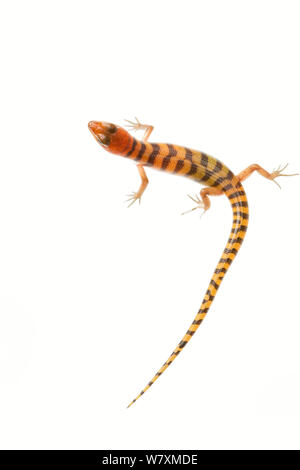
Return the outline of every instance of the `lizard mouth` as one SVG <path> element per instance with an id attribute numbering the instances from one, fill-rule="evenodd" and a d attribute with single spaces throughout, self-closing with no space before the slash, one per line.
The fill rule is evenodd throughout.
<path id="1" fill-rule="evenodd" d="M 90 121 L 88 124 L 88 127 L 92 134 L 96 135 L 102 133 L 104 133 L 104 129 L 101 122 L 94 121 Z"/>

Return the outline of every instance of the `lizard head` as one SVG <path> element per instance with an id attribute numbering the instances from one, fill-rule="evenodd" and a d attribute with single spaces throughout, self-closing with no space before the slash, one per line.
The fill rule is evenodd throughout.
<path id="1" fill-rule="evenodd" d="M 90 121 L 88 124 L 89 129 L 94 137 L 100 145 L 108 151 L 114 153 L 122 155 L 128 146 L 128 144 L 132 138 L 128 132 L 123 128 L 118 126 L 111 123 L 95 121 Z"/>

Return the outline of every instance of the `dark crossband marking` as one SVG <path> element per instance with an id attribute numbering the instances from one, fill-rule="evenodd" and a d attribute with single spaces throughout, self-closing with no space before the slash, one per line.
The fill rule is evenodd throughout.
<path id="1" fill-rule="evenodd" d="M 214 298 L 214 294 L 211 293 L 210 290 L 206 292 L 205 296 L 207 296 L 207 299 L 204 299 L 205 302 L 209 302 L 208 301 L 213 299 Z"/>
<path id="2" fill-rule="evenodd" d="M 215 172 L 220 172 L 222 170 L 223 166 L 221 162 L 217 160 L 216 163 L 216 164 L 213 170 Z"/>
<path id="3" fill-rule="evenodd" d="M 231 230 L 231 233 L 236 233 L 238 231 L 246 232 L 247 228 L 247 226 L 243 225 L 241 225 L 237 228 L 235 228 Z"/>
<path id="4" fill-rule="evenodd" d="M 227 271 L 227 269 L 225 268 L 216 268 L 214 272 L 215 274 L 224 273 L 224 275 Z"/>
<path id="5" fill-rule="evenodd" d="M 197 169 L 198 169 L 197 165 L 195 163 L 191 163 L 191 167 L 189 171 L 186 174 L 186 176 L 193 175 L 197 173 Z"/>
<path id="6" fill-rule="evenodd" d="M 227 264 L 231 264 L 233 260 L 230 258 L 221 258 L 219 262 L 219 263 L 224 264 L 222 263 Z"/>
<path id="7" fill-rule="evenodd" d="M 203 302 L 203 304 L 205 304 L 212 301 L 213 300 L 215 296 L 214 295 L 210 295 L 208 299 L 204 299 Z"/>
<path id="8" fill-rule="evenodd" d="M 242 211 L 242 207 L 235 207 L 233 210 L 233 214 L 235 217 L 239 217 L 239 216 L 247 218 L 248 216 L 249 215 L 247 210 L 244 210 L 248 208 L 246 208 L 243 210 Z"/>
<path id="9" fill-rule="evenodd" d="M 146 165 L 148 165 L 150 166 L 154 164 L 155 159 L 159 152 L 160 148 L 158 144 L 151 144 L 152 148 L 152 152 L 148 158 Z"/>
<path id="10" fill-rule="evenodd" d="M 233 187 L 230 183 L 228 184 L 227 185 L 223 187 L 223 191 L 226 192 L 234 188 Z"/>
<path id="11" fill-rule="evenodd" d="M 185 148 L 185 156 L 184 158 L 192 162 L 192 157 L 193 153 L 192 152 L 189 148 Z"/>
<path id="12" fill-rule="evenodd" d="M 230 253 L 237 254 L 238 250 L 234 248 L 230 248 L 229 250 L 229 248 L 225 248 L 224 251 L 224 253 L 228 254 Z"/>
<path id="13" fill-rule="evenodd" d="M 172 356 L 177 356 L 180 352 L 180 350 L 176 350 L 178 351 L 174 351 L 171 355 Z M 164 366 L 166 364 L 165 362 Z"/>
<path id="14" fill-rule="evenodd" d="M 231 203 L 232 207 L 248 207 L 248 203 L 245 201 L 239 201 L 235 203 Z"/>
<path id="15" fill-rule="evenodd" d="M 222 185 L 222 184 L 226 179 L 227 178 L 219 177 L 212 183 L 212 186 L 217 187 L 223 186 Z"/>
<path id="16" fill-rule="evenodd" d="M 243 242 L 243 238 L 237 237 L 236 239 L 234 238 L 230 238 L 228 239 L 228 243 L 236 243 L 241 244 Z"/>
<path id="17" fill-rule="evenodd" d="M 201 153 L 201 164 L 203 167 L 207 167 L 208 165 L 208 158 L 207 154 L 203 153 Z"/>
<path id="18" fill-rule="evenodd" d="M 238 216 L 241 216 L 243 219 L 248 220 L 249 216 L 249 214 L 247 213 L 245 213 L 241 211 L 235 211 L 234 214 Z M 235 223 L 239 223 L 240 221 L 241 220 L 237 220 L 236 222 L 235 220 Z"/>
<path id="19" fill-rule="evenodd" d="M 169 151 L 169 156 L 173 157 L 177 155 L 177 151 L 173 145 L 171 144 L 167 144 Z"/>
<path id="20" fill-rule="evenodd" d="M 216 290 L 219 288 L 219 285 L 212 279 L 210 283 Z"/>
<path id="21" fill-rule="evenodd" d="M 213 170 L 207 168 L 208 166 L 208 157 L 205 153 L 201 153 L 201 165 L 205 170 L 205 172 L 201 179 L 202 182 L 204 182 L 210 179 L 214 172 Z"/>
<path id="22" fill-rule="evenodd" d="M 213 173 L 211 172 L 213 171 L 206 170 L 205 173 L 201 179 L 202 182 L 204 182 L 208 180 L 209 180 Z"/>
<path id="23" fill-rule="evenodd" d="M 133 137 L 133 141 L 131 149 L 130 149 L 126 155 L 126 157 L 128 157 L 134 152 L 137 142 L 138 141 L 134 138 Z"/>
<path id="24" fill-rule="evenodd" d="M 238 191 L 236 192 L 235 192 L 229 195 L 228 196 L 229 199 L 232 199 L 236 198 L 240 196 L 245 196 L 245 193 L 242 191 Z M 226 189 L 224 188 L 223 188 L 224 190 Z"/>
<path id="25" fill-rule="evenodd" d="M 188 330 L 186 334 L 190 336 L 194 336 L 193 335 L 195 332 L 196 331 Z"/>
<path id="26" fill-rule="evenodd" d="M 209 309 L 210 308 L 200 308 L 198 312 L 198 314 L 205 313 L 207 313 Z"/>
<path id="27" fill-rule="evenodd" d="M 240 224 L 242 218 L 243 217 L 239 218 L 233 220 L 233 224 Z M 237 227 L 233 229 L 235 232 L 240 231 L 239 225 L 238 227 Z M 237 216 L 242 215 L 242 213 L 238 212 L 234 214 Z"/>
<path id="28" fill-rule="evenodd" d="M 176 164 L 176 166 L 174 170 L 174 173 L 176 173 L 180 171 L 183 167 L 184 165 L 184 161 L 182 160 L 178 160 Z"/>
<path id="29" fill-rule="evenodd" d="M 136 161 L 137 161 L 141 160 L 144 154 L 146 149 L 146 144 L 145 146 L 144 142 L 141 142 L 141 147 L 138 154 L 134 159 Z"/>
<path id="30" fill-rule="evenodd" d="M 173 145 L 169 144 L 167 144 L 169 151 L 168 155 L 163 158 L 163 160 L 161 168 L 163 170 L 167 168 L 170 162 L 170 160 L 171 158 L 176 156 L 177 155 L 177 151 Z"/>

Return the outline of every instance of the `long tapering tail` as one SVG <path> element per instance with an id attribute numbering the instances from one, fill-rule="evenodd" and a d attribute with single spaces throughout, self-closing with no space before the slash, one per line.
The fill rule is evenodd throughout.
<path id="1" fill-rule="evenodd" d="M 230 265 L 234 259 L 243 241 L 247 229 L 249 212 L 247 198 L 241 182 L 236 182 L 236 184 L 229 184 L 222 189 L 229 199 L 233 210 L 233 220 L 231 232 L 225 248 L 212 277 L 200 308 L 194 320 L 187 331 L 185 335 L 167 360 L 152 379 L 140 393 L 128 406 L 129 407 L 149 389 L 158 378 L 170 365 L 190 340 L 205 317 L 216 295 L 218 289 Z"/>

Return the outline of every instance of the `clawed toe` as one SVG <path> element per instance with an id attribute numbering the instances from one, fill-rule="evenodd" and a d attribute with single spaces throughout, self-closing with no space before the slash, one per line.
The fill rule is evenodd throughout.
<path id="1" fill-rule="evenodd" d="M 137 117 L 135 117 L 136 122 L 134 122 L 126 119 L 124 120 L 130 124 L 128 124 L 124 126 L 128 128 L 132 131 L 136 131 L 142 128 L 143 128 L 143 126 L 139 121 Z"/>
<path id="2" fill-rule="evenodd" d="M 203 213 L 200 215 L 202 216 L 205 211 L 205 207 L 203 202 L 198 195 L 196 195 L 193 197 L 190 195 L 187 196 L 191 199 L 191 200 L 197 204 L 196 206 L 189 210 L 182 213 L 181 215 L 184 215 L 188 213 L 192 212 L 197 209 L 204 209 Z"/>
<path id="3" fill-rule="evenodd" d="M 137 192 L 133 192 L 129 194 L 127 194 L 128 199 L 125 200 L 125 202 L 130 202 L 127 207 L 129 208 L 131 206 L 138 200 L 140 205 L 141 201 L 141 197 Z"/>
<path id="4" fill-rule="evenodd" d="M 282 172 L 287 168 L 288 164 L 284 165 L 285 166 L 279 165 L 279 166 L 275 171 L 274 169 L 270 177 L 271 180 L 275 182 L 274 183 L 278 185 L 279 188 L 281 188 L 280 184 L 274 179 L 280 176 L 293 176 L 298 175 L 298 173 L 292 174 L 283 174 Z"/>

